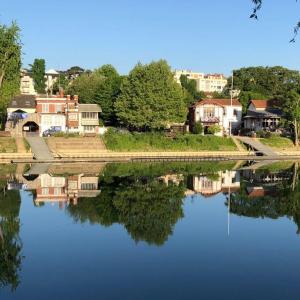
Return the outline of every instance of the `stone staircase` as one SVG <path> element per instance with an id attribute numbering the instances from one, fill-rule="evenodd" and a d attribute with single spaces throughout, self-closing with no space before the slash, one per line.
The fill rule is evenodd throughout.
<path id="1" fill-rule="evenodd" d="M 87 155 L 96 156 L 102 153 L 108 152 L 101 138 L 97 137 L 77 137 L 73 138 L 55 137 L 51 137 L 46 139 L 49 147 L 54 155 L 58 157 L 78 156 Z"/>

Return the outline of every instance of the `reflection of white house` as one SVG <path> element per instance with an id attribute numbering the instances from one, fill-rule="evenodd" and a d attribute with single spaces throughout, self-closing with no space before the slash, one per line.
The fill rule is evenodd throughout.
<path id="1" fill-rule="evenodd" d="M 205 99 L 200 101 L 193 105 L 190 109 L 190 125 L 192 129 L 196 123 L 200 122 L 204 128 L 204 133 L 207 133 L 208 128 L 213 125 L 220 125 L 221 131 L 215 134 L 220 136 L 230 133 L 230 127 L 232 132 L 237 131 L 241 124 L 242 112 L 242 106 L 237 99 Z"/>
<path id="2" fill-rule="evenodd" d="M 209 197 L 216 194 L 220 192 L 226 192 L 226 193 L 235 191 L 240 189 L 240 175 L 238 171 L 220 171 L 215 174 L 209 175 L 205 175 L 193 176 L 190 188 L 195 192 L 203 195 L 204 196 Z"/>

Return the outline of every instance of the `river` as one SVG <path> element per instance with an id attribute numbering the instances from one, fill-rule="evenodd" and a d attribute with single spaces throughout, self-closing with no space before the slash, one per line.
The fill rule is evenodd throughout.
<path id="1" fill-rule="evenodd" d="M 55 164 L 41 167 L 26 165 L 0 165 L 0 299 L 187 299 L 297 299 L 300 291 L 299 281 L 300 259 L 300 187 L 298 163 L 290 162 L 269 163 L 257 169 L 252 162 L 194 162 L 95 164 Z M 45 170 L 35 175 L 32 170 Z"/>

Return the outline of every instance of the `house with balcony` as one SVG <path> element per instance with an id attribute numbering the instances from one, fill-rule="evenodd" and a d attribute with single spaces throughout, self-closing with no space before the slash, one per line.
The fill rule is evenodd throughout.
<path id="1" fill-rule="evenodd" d="M 208 133 L 208 128 L 211 126 L 216 125 L 220 126 L 220 131 L 215 134 L 221 136 L 237 132 L 241 125 L 242 115 L 242 106 L 240 102 L 236 99 L 205 99 L 196 103 L 190 108 L 189 113 L 189 121 L 191 131 L 194 127 L 199 121 L 204 129 L 204 134 Z"/>
<path id="2" fill-rule="evenodd" d="M 79 132 L 85 134 L 91 134 L 96 133 L 96 134 L 100 133 L 99 120 L 99 115 L 102 111 L 100 107 L 96 104 L 79 104 Z"/>

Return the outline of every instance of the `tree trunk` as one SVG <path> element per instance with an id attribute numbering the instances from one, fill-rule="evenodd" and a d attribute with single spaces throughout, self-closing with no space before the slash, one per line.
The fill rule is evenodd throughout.
<path id="1" fill-rule="evenodd" d="M 4 238 L 1 226 L 0 227 L 0 240 L 1 242 L 4 241 Z"/>
<path id="2" fill-rule="evenodd" d="M 292 191 L 294 191 L 296 187 L 298 175 L 298 162 L 295 162 L 294 165 L 293 175 L 292 186 Z"/>
<path id="3" fill-rule="evenodd" d="M 294 128 L 295 140 L 294 142 L 295 146 L 298 146 L 299 143 L 298 138 L 298 123 L 296 119 L 294 119 Z"/>
<path id="4" fill-rule="evenodd" d="M 1 74 L 0 77 L 0 89 L 1 89 L 4 77 L 5 73 L 3 70 L 0 74 Z"/>

